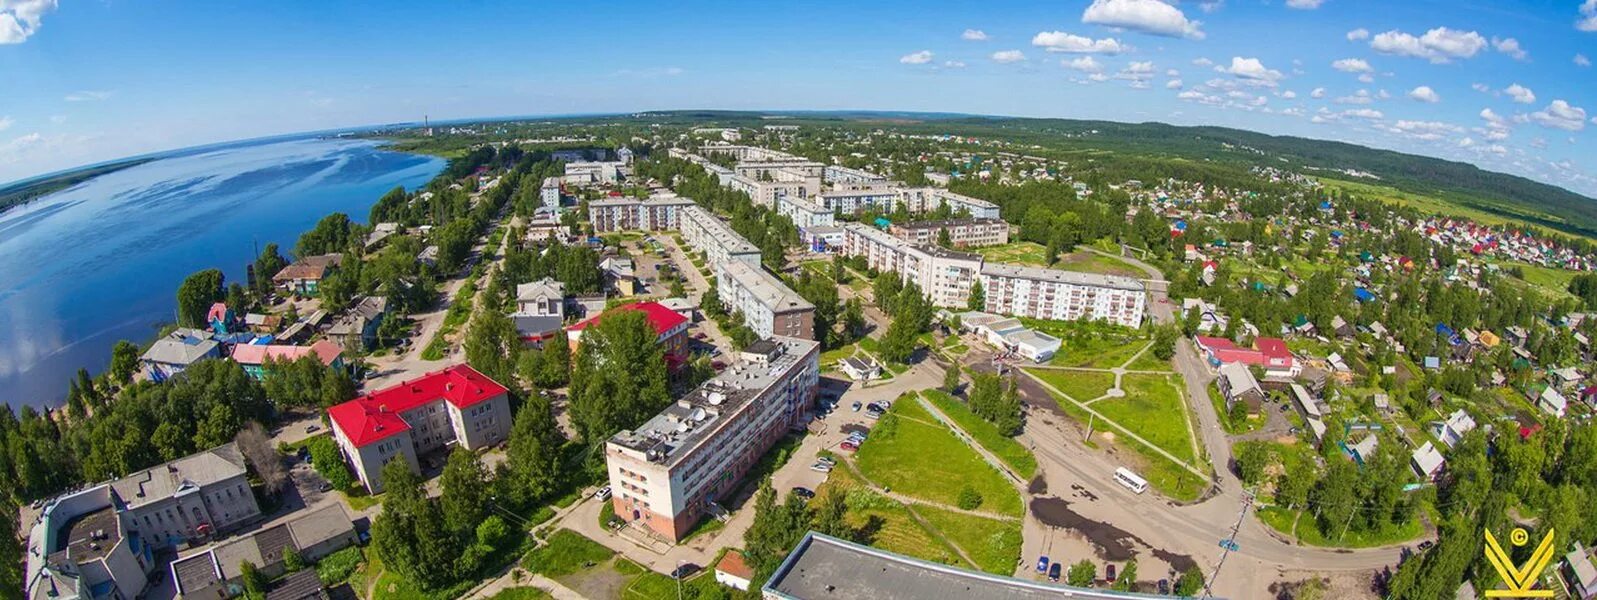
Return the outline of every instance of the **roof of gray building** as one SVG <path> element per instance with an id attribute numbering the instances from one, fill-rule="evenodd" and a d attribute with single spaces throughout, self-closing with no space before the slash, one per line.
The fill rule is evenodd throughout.
<path id="1" fill-rule="evenodd" d="M 219 343 L 209 338 L 186 335 L 179 331 L 157 340 L 152 345 L 140 358 L 145 361 L 167 364 L 187 365 L 217 353 Z"/>
<path id="2" fill-rule="evenodd" d="M 171 497 L 183 489 L 200 488 L 236 477 L 243 477 L 246 472 L 244 458 L 235 443 L 230 443 L 131 474 L 110 483 L 117 495 L 130 509 Z"/>
<path id="3" fill-rule="evenodd" d="M 803 298 L 780 280 L 763 269 L 738 261 L 730 261 L 722 265 L 720 271 L 732 283 L 747 290 L 762 306 L 776 314 L 814 310 L 814 305 Z"/>
<path id="4" fill-rule="evenodd" d="M 1086 286 L 1102 287 L 1142 292 L 1146 287 L 1138 280 L 1126 277 L 1074 271 L 1069 271 L 996 263 L 986 263 L 982 269 L 982 274 L 1001 277 L 1020 278 Z"/>

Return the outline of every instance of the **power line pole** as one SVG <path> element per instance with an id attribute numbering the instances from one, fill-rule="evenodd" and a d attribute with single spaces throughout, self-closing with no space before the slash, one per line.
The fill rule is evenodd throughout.
<path id="1" fill-rule="evenodd" d="M 1247 512 L 1254 500 L 1253 492 L 1244 489 L 1242 501 L 1237 520 L 1231 530 L 1231 534 L 1222 545 L 1222 556 L 1210 575 L 1204 582 L 1204 590 L 1203 599 L 1212 598 L 1212 586 L 1232 549 L 1235 545 L 1235 541 Z"/>

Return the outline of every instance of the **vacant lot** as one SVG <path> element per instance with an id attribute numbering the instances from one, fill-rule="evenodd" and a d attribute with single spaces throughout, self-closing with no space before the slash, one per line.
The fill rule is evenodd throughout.
<path id="1" fill-rule="evenodd" d="M 1145 273 L 1140 269 L 1117 258 L 1086 251 L 1077 251 L 1064 256 L 1052 268 L 1071 271 L 1076 271 L 1139 278 L 1144 277 Z"/>
<path id="2" fill-rule="evenodd" d="M 927 390 L 921 393 L 940 410 L 987 450 L 1003 462 L 1021 478 L 1029 480 L 1036 472 L 1036 461 L 1034 455 L 1016 440 L 999 432 L 994 425 L 974 414 L 964 402 L 940 390 Z"/>
<path id="3" fill-rule="evenodd" d="M 977 562 L 980 569 L 987 572 L 1006 576 L 1013 573 L 1020 555 L 1022 538 L 1020 523 L 973 516 L 924 506 L 913 509 L 951 541 L 961 548 Z"/>
<path id="4" fill-rule="evenodd" d="M 982 496 L 981 510 L 1021 516 L 1023 508 L 1019 494 L 1002 475 L 911 398 L 897 400 L 855 455 L 855 460 L 866 478 L 894 492 L 949 506 L 957 505 L 961 490 L 968 485 Z"/>
<path id="5" fill-rule="evenodd" d="M 847 523 L 863 532 L 864 542 L 873 547 L 939 563 L 971 568 L 945 540 L 921 525 L 903 504 L 871 491 L 843 465 L 831 472 L 819 493 L 846 493 Z"/>
<path id="6" fill-rule="evenodd" d="M 1086 402 L 1102 397 L 1113 387 L 1115 378 L 1112 373 L 1099 371 L 1084 371 L 1032 368 L 1026 370 L 1077 401 Z"/>
<path id="7" fill-rule="evenodd" d="M 1092 408 L 1157 446 L 1191 464 L 1196 462 L 1192 442 L 1193 438 L 1184 415 L 1187 410 L 1172 376 L 1127 374 L 1123 379 L 1126 395 L 1120 398 L 1110 398 L 1093 404 Z"/>
<path id="8" fill-rule="evenodd" d="M 1003 263 L 1037 266 L 1046 266 L 1045 254 L 1046 250 L 1044 246 L 1032 242 L 1020 241 L 1003 245 L 974 249 L 973 251 L 981 255 L 988 260 Z"/>

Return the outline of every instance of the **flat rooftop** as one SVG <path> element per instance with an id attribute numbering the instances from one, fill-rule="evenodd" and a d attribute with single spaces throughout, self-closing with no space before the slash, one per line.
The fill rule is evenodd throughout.
<path id="1" fill-rule="evenodd" d="M 727 253 L 733 255 L 749 253 L 757 254 L 761 251 L 755 246 L 733 230 L 724 222 L 710 212 L 696 205 L 689 205 L 682 208 L 680 218 L 684 218 L 699 224 L 715 242 L 719 246 L 725 249 Z"/>
<path id="2" fill-rule="evenodd" d="M 56 551 L 66 550 L 72 562 L 85 563 L 103 558 L 121 539 L 122 534 L 114 506 L 107 506 L 78 516 L 62 527 L 60 538 L 66 540 L 65 544 Z"/>
<path id="3" fill-rule="evenodd" d="M 879 245 L 891 247 L 901 252 L 914 251 L 930 256 L 949 259 L 982 262 L 983 257 L 978 254 L 953 251 L 936 246 L 915 244 L 893 236 L 876 228 L 863 224 L 850 222 L 843 225 L 844 229 L 853 231 Z"/>
<path id="4" fill-rule="evenodd" d="M 743 288 L 763 306 L 775 314 L 808 311 L 814 310 L 814 305 L 806 300 L 775 276 L 758 267 L 737 261 L 730 261 L 721 268 L 722 273 L 736 285 Z"/>
<path id="5" fill-rule="evenodd" d="M 1068 598 L 1153 598 L 1142 594 L 1078 588 L 1030 581 L 955 568 L 851 543 L 835 538 L 811 532 L 791 552 L 763 588 L 764 595 L 790 600 L 921 600 L 935 598 L 957 598 L 963 600 L 1034 600 Z"/>
<path id="6" fill-rule="evenodd" d="M 728 368 L 672 404 L 635 430 L 618 432 L 608 442 L 647 455 L 650 461 L 672 467 L 706 441 L 735 414 L 776 384 L 785 380 L 802 364 L 801 359 L 818 346 L 818 342 L 794 338 L 775 337 L 754 343 Z M 750 353 L 761 353 L 770 358 L 768 362 L 748 359 Z"/>
<path id="7" fill-rule="evenodd" d="M 1071 271 L 995 263 L 987 263 L 982 269 L 982 274 L 1002 277 L 1019 278 L 1086 286 L 1109 288 L 1140 292 L 1144 291 L 1144 285 L 1138 280 L 1127 277 L 1075 271 Z"/>

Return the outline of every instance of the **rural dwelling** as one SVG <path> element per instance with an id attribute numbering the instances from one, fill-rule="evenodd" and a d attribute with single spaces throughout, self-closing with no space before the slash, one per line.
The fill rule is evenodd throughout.
<path id="1" fill-rule="evenodd" d="M 1537 406 L 1549 414 L 1560 418 L 1564 417 L 1567 406 L 1567 399 L 1552 386 L 1547 386 L 1538 397 L 1536 402 Z"/>
<path id="2" fill-rule="evenodd" d="M 342 356 L 343 349 L 335 342 L 324 339 L 308 346 L 252 344 L 239 344 L 234 346 L 231 355 L 232 360 L 240 364 L 253 379 L 263 380 L 267 371 L 266 366 L 268 361 L 285 362 L 295 361 L 306 356 L 314 356 L 325 366 L 339 368 L 343 366 Z"/>
<path id="3" fill-rule="evenodd" d="M 1473 418 L 1463 409 L 1458 409 L 1445 420 L 1436 425 L 1436 435 L 1449 448 L 1455 447 L 1467 433 L 1475 429 L 1477 425 Z"/>
<path id="4" fill-rule="evenodd" d="M 212 338 L 212 334 L 205 330 L 181 328 L 155 341 L 152 345 L 141 357 L 142 375 L 150 381 L 159 383 L 181 372 L 199 360 L 221 357 L 221 344 Z"/>
<path id="5" fill-rule="evenodd" d="M 1356 463 L 1362 466 L 1373 456 L 1378 445 L 1379 439 L 1374 433 L 1369 433 L 1356 443 L 1346 446 L 1347 453 Z"/>
<path id="6" fill-rule="evenodd" d="M 272 277 L 274 284 L 286 293 L 302 296 L 313 296 L 318 293 L 320 281 L 329 273 L 342 264 L 344 255 L 337 253 L 304 257 L 285 267 Z"/>
<path id="7" fill-rule="evenodd" d="M 1591 600 L 1597 597 L 1597 568 L 1593 564 L 1590 552 L 1578 542 L 1574 542 L 1572 551 L 1565 555 L 1562 573 L 1568 585 L 1570 596 L 1576 600 Z"/>
<path id="8" fill-rule="evenodd" d="M 338 341 L 344 348 L 369 349 L 375 347 L 377 331 L 387 311 L 387 298 L 379 296 L 366 296 L 336 319 L 327 332 L 328 336 Z"/>
<path id="9" fill-rule="evenodd" d="M 517 314 L 529 316 L 552 316 L 562 320 L 565 315 L 565 284 L 561 282 L 547 277 L 542 280 L 516 285 Z"/>
<path id="10" fill-rule="evenodd" d="M 622 296 L 632 296 L 639 293 L 634 264 L 631 258 L 621 257 L 610 257 L 602 260 L 599 266 L 602 271 L 607 288 Z"/>
<path id="11" fill-rule="evenodd" d="M 1243 402 L 1247 407 L 1249 413 L 1257 413 L 1262 405 L 1264 393 L 1259 384 L 1247 366 L 1240 363 L 1229 363 L 1220 368 L 1219 376 L 1216 382 L 1226 402 L 1226 406 L 1228 410 L 1237 402 Z"/>
<path id="12" fill-rule="evenodd" d="M 1434 481 L 1439 477 L 1445 464 L 1445 460 L 1442 455 L 1431 442 L 1427 441 L 1419 448 L 1413 452 L 1411 465 L 1422 478 L 1428 481 Z"/>
<path id="13" fill-rule="evenodd" d="M 842 360 L 839 364 L 840 369 L 852 379 L 856 381 L 869 381 L 880 376 L 881 368 L 875 361 L 868 358 L 849 357 Z"/>
<path id="14" fill-rule="evenodd" d="M 741 552 L 735 549 L 727 551 L 723 557 L 717 564 L 715 568 L 715 578 L 718 583 L 742 591 L 748 591 L 754 576 L 754 571 L 747 563 Z"/>
<path id="15" fill-rule="evenodd" d="M 1205 356 L 1212 366 L 1217 367 L 1234 362 L 1265 368 L 1266 377 L 1296 377 L 1302 370 L 1302 365 L 1296 361 L 1281 338 L 1261 337 L 1255 338 L 1253 348 L 1239 347 L 1229 339 L 1197 335 L 1194 339 L 1198 348 Z"/>

